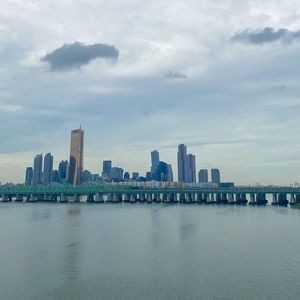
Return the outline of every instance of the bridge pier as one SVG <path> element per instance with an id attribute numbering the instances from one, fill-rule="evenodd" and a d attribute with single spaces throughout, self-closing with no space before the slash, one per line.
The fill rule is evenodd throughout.
<path id="1" fill-rule="evenodd" d="M 60 198 L 59 202 L 62 203 L 67 203 L 68 201 L 68 196 L 64 194 L 60 194 Z"/>
<path id="2" fill-rule="evenodd" d="M 14 201 L 19 202 L 23 202 L 23 195 L 17 194 L 16 196 L 16 200 Z"/>
<path id="3" fill-rule="evenodd" d="M 235 204 L 234 201 L 234 196 L 231 192 L 229 195 L 228 193 L 228 204 Z"/>
<path id="4" fill-rule="evenodd" d="M 152 197 L 152 193 L 147 193 L 146 196 L 146 202 L 148 203 L 152 203 L 153 199 Z"/>
<path id="5" fill-rule="evenodd" d="M 124 202 L 126 203 L 130 202 L 130 194 L 129 193 L 125 193 L 124 196 Z"/>
<path id="6" fill-rule="evenodd" d="M 272 200 L 271 205 L 277 206 L 278 205 L 279 205 L 278 199 L 278 195 L 275 193 L 273 193 L 272 196 Z"/>
<path id="7" fill-rule="evenodd" d="M 140 193 L 139 196 L 139 202 L 143 202 L 141 203 L 145 202 L 145 193 Z"/>
<path id="8" fill-rule="evenodd" d="M 297 203 L 297 199 L 296 201 L 297 198 L 297 194 L 295 197 L 295 194 L 290 194 L 290 205 L 293 205 Z"/>
<path id="9" fill-rule="evenodd" d="M 250 193 L 250 198 L 249 205 L 255 205 L 255 194 L 254 193 Z"/>
<path id="10" fill-rule="evenodd" d="M 269 202 L 266 200 L 266 194 L 262 194 L 264 193 L 260 194 L 256 194 L 256 205 L 265 205 Z"/>
<path id="11" fill-rule="evenodd" d="M 283 206 L 287 206 L 289 202 L 288 202 L 287 198 L 287 194 L 283 193 L 285 194 L 282 193 L 280 195 L 279 193 L 278 200 L 278 205 Z"/>

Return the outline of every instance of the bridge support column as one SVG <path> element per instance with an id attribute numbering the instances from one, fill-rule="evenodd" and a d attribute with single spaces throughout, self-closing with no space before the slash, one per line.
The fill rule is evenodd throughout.
<path id="1" fill-rule="evenodd" d="M 38 200 L 37 196 L 33 194 L 32 193 L 29 197 L 28 202 L 37 202 Z"/>
<path id="2" fill-rule="evenodd" d="M 7 195 L 6 194 L 2 194 L 2 197 L 1 202 L 8 202 L 9 200 Z"/>
<path id="3" fill-rule="evenodd" d="M 152 193 L 147 193 L 146 195 L 146 199 L 147 203 L 152 203 Z"/>
<path id="4" fill-rule="evenodd" d="M 89 194 L 88 193 L 86 202 L 90 203 L 94 202 L 94 194 Z"/>
<path id="5" fill-rule="evenodd" d="M 125 194 L 124 195 L 124 202 L 130 202 L 130 195 L 132 194 L 127 193 Z"/>
<path id="6" fill-rule="evenodd" d="M 273 193 L 272 196 L 272 203 L 270 204 L 274 205 L 278 205 L 279 204 L 278 201 L 278 195 L 275 193 Z"/>
<path id="7" fill-rule="evenodd" d="M 221 196 L 221 203 L 223 204 L 227 204 L 228 203 L 227 194 L 225 193 L 224 192 Z"/>
<path id="8" fill-rule="evenodd" d="M 78 203 L 79 201 L 80 203 L 80 195 L 76 194 L 74 194 L 74 202 Z"/>
<path id="9" fill-rule="evenodd" d="M 145 202 L 145 193 L 140 193 L 139 196 L 139 202 Z"/>
<path id="10" fill-rule="evenodd" d="M 232 194 L 228 194 L 228 204 L 234 204 L 234 195 L 231 193 Z"/>
<path id="11" fill-rule="evenodd" d="M 250 198 L 249 205 L 255 205 L 255 194 L 254 193 L 250 193 Z"/>
<path id="12" fill-rule="evenodd" d="M 180 193 L 179 195 L 179 199 L 181 203 L 184 203 L 185 201 L 185 193 Z"/>
<path id="13" fill-rule="evenodd" d="M 244 193 L 240 195 L 240 204 L 244 205 L 248 203 L 248 201 L 246 197 L 246 194 Z"/>
<path id="14" fill-rule="evenodd" d="M 283 194 L 279 194 L 278 200 L 278 204 L 281 206 L 286 206 L 288 205 L 287 194 L 283 193 L 285 194 L 281 193 Z"/>
<path id="15" fill-rule="evenodd" d="M 235 202 L 236 204 L 240 204 L 241 197 L 240 194 L 235 194 Z"/>
<path id="16" fill-rule="evenodd" d="M 295 194 L 290 194 L 290 205 L 293 205 L 297 203 L 296 199 Z"/>
<path id="17" fill-rule="evenodd" d="M 68 202 L 68 196 L 64 194 L 61 194 L 60 197 L 60 201 L 58 202 L 65 203 L 63 202 Z"/>
<path id="18" fill-rule="evenodd" d="M 256 197 L 256 205 L 264 205 L 268 203 L 268 201 L 266 199 L 266 194 L 257 194 Z"/>
<path id="19" fill-rule="evenodd" d="M 208 203 L 209 199 L 209 194 L 205 193 L 203 195 L 203 203 Z"/>
<path id="20" fill-rule="evenodd" d="M 214 204 L 215 203 L 215 199 L 216 195 L 213 193 L 210 194 L 210 198 L 209 202 L 210 204 Z"/>
<path id="21" fill-rule="evenodd" d="M 23 201 L 23 195 L 17 194 L 16 196 L 16 200 L 14 201 L 21 202 Z"/>

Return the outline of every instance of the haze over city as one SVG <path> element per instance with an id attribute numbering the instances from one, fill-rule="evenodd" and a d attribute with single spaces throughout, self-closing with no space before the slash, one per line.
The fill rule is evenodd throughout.
<path id="1" fill-rule="evenodd" d="M 300 39 L 299 5 L 297 1 L 189 1 L 185 3 L 181 1 L 133 1 L 108 3 L 103 1 L 28 1 L 1 1 L 0 6 L 0 101 L 1 132 L 0 167 L 1 182 L 24 182 L 24 169 L 32 164 L 35 154 L 51 152 L 54 156 L 54 164 L 69 158 L 70 131 L 81 124 L 85 131 L 85 168 L 95 173 L 101 173 L 103 160 L 109 159 L 126 170 L 146 173 L 150 165 L 150 150 L 159 149 L 161 159 L 177 167 L 177 146 L 182 143 L 186 144 L 190 152 L 196 155 L 197 172 L 200 168 L 220 168 L 224 181 L 233 181 L 237 184 L 274 184 L 287 185 L 299 181 L 300 149 L 299 88 L 298 84 Z"/>

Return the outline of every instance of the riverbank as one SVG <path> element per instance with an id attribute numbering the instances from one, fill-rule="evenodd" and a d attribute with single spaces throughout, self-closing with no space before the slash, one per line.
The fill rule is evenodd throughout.
<path id="1" fill-rule="evenodd" d="M 299 209 L 300 209 L 300 202 L 292 206 L 292 208 Z"/>

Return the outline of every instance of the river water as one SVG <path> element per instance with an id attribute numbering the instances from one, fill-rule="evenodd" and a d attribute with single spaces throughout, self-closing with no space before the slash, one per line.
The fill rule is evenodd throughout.
<path id="1" fill-rule="evenodd" d="M 138 204 L 90 204 L 28 203 L 0 203 L 0 300 L 27 299 L 33 300 L 50 299 L 196 299 L 300 299 L 300 211 L 282 207 L 255 207 L 191 205 Z"/>

